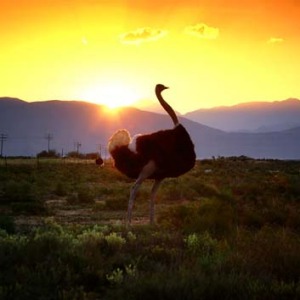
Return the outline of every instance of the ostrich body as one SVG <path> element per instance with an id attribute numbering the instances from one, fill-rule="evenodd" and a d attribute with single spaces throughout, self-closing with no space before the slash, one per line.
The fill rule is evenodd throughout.
<path id="1" fill-rule="evenodd" d="M 121 172 L 131 178 L 136 179 L 135 183 L 131 189 L 128 207 L 127 223 L 131 223 L 132 210 L 135 197 L 140 186 L 145 179 L 154 179 L 155 181 L 151 191 L 150 208 L 150 223 L 154 223 L 154 203 L 156 194 L 160 184 L 163 179 L 169 177 L 177 177 L 187 172 L 194 166 L 196 157 L 193 143 L 186 129 L 180 124 L 176 115 L 172 107 L 161 97 L 161 92 L 168 88 L 161 84 L 157 84 L 155 91 L 156 95 L 160 103 L 169 115 L 174 123 L 174 128 L 172 129 L 158 131 L 150 134 L 137 135 L 132 138 L 127 130 L 123 129 L 116 132 L 109 140 L 108 149 L 115 162 L 115 167 Z"/>

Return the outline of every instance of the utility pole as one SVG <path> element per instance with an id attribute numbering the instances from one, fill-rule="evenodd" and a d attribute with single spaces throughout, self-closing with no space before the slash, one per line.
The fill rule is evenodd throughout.
<path id="1" fill-rule="evenodd" d="M 47 140 L 48 144 L 48 153 L 50 150 L 50 141 L 53 140 L 53 135 L 49 133 L 45 135 L 45 139 Z"/>
<path id="2" fill-rule="evenodd" d="M 76 142 L 75 144 L 77 155 L 79 155 L 79 148 L 81 147 L 81 143 L 80 142 Z"/>
<path id="3" fill-rule="evenodd" d="M 99 151 L 100 157 L 106 159 L 107 157 L 107 147 L 102 144 L 97 144 Z"/>
<path id="4" fill-rule="evenodd" d="M 101 158 L 102 156 L 102 145 L 100 143 L 99 148 L 99 152 Z"/>
<path id="5" fill-rule="evenodd" d="M 0 134 L 0 157 L 3 157 L 3 146 L 5 141 L 7 140 L 8 136 L 7 134 Z"/>
<path id="6" fill-rule="evenodd" d="M 104 159 L 108 158 L 107 157 L 107 149 L 108 148 L 104 147 Z"/>

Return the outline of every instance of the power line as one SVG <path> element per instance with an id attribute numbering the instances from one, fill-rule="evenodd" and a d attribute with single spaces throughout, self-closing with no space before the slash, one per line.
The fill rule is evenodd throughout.
<path id="1" fill-rule="evenodd" d="M 101 144 L 97 144 L 100 157 L 106 158 L 107 156 L 107 147 L 105 145 Z"/>
<path id="2" fill-rule="evenodd" d="M 83 145 L 79 142 L 75 142 L 74 145 L 76 149 L 77 154 L 79 154 L 79 148 Z"/>
<path id="3" fill-rule="evenodd" d="M 53 140 L 53 134 L 48 133 L 48 134 L 45 135 L 45 139 L 47 140 L 48 144 L 48 153 L 50 150 L 50 141 Z"/>

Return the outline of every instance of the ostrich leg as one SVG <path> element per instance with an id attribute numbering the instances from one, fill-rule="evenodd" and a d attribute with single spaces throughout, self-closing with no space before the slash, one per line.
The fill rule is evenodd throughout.
<path id="1" fill-rule="evenodd" d="M 128 226 L 131 222 L 133 205 L 134 205 L 134 201 L 136 197 L 136 195 L 143 181 L 153 174 L 155 172 L 156 168 L 154 161 L 149 161 L 143 168 L 139 176 L 134 184 L 131 189 L 129 201 L 128 205 L 127 220 L 127 222 Z"/>
<path id="2" fill-rule="evenodd" d="M 155 180 L 155 181 L 152 188 L 151 192 L 150 205 L 150 224 L 154 224 L 154 207 L 156 195 L 162 181 L 163 180 Z"/>

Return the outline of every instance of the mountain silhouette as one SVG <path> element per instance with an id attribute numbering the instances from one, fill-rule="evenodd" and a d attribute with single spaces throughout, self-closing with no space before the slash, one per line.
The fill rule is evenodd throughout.
<path id="1" fill-rule="evenodd" d="M 81 153 L 97 152 L 100 145 L 103 150 L 106 146 L 109 138 L 117 129 L 124 128 L 128 129 L 132 134 L 153 132 L 158 130 L 172 128 L 172 122 L 168 116 L 140 110 L 132 107 L 120 108 L 116 114 L 109 114 L 104 106 L 78 101 L 58 101 L 58 100 L 28 103 L 19 99 L 9 98 L 0 98 L 0 134 L 4 134 L 8 137 L 3 146 L 3 155 L 10 156 L 28 155 L 33 156 L 42 151 L 47 149 L 47 135 L 51 134 L 53 138 L 50 143 L 50 148 L 62 153 L 66 153 L 75 150 L 74 144 L 78 142 L 82 145 L 80 149 Z M 194 141 L 197 158 L 206 158 L 222 156 L 238 156 L 243 155 L 255 158 L 300 159 L 300 127 L 278 132 L 256 133 L 227 132 L 201 124 L 183 117 L 179 117 L 180 122 L 185 126 Z"/>
<path id="2" fill-rule="evenodd" d="M 230 132 L 261 132 L 280 131 L 300 126 L 300 100 L 291 98 L 283 101 L 267 102 L 256 102 L 246 103 L 230 106 L 219 107 L 208 109 L 201 109 L 190 112 L 183 115 L 187 118 L 215 128 Z"/>

